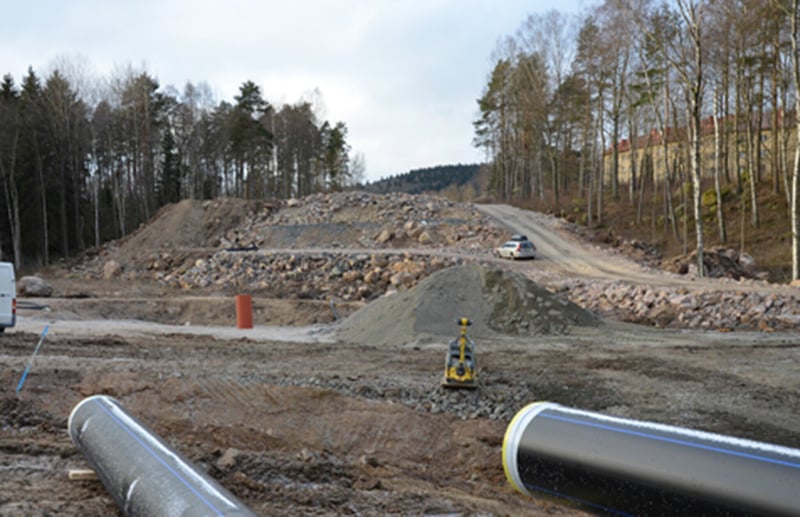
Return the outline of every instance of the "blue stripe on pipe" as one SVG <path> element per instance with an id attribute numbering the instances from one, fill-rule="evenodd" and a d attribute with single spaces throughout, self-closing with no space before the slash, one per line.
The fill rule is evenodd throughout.
<path id="1" fill-rule="evenodd" d="M 193 487 L 187 480 L 160 457 L 153 450 L 149 445 L 145 443 L 134 433 L 115 415 L 107 408 L 96 399 L 93 401 L 107 414 L 128 434 L 144 448 L 154 458 L 160 463 L 181 482 L 194 494 L 213 511 L 220 517 L 224 517 L 225 514 L 204 497 L 203 494 Z"/>
<path id="2" fill-rule="evenodd" d="M 719 447 L 701 444 L 675 438 L 661 436 L 639 431 L 614 427 L 609 425 L 593 422 L 589 422 L 577 419 L 559 415 L 552 415 L 540 413 L 540 417 L 601 429 L 675 444 L 700 449 L 712 451 L 753 460 L 766 462 L 797 469 L 800 469 L 800 464 L 788 461 L 781 460 L 744 452 L 736 451 Z"/>

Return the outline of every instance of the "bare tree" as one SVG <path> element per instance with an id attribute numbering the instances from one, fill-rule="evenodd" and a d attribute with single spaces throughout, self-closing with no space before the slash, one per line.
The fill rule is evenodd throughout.
<path id="1" fill-rule="evenodd" d="M 360 185 L 364 183 L 366 170 L 366 159 L 364 153 L 360 152 L 355 152 L 350 160 L 350 177 L 348 181 L 348 185 Z"/>
<path id="2" fill-rule="evenodd" d="M 715 89 L 714 94 L 714 110 L 713 114 L 714 130 L 714 181 L 716 200 L 716 213 L 718 225 L 719 238 L 722 243 L 727 242 L 727 237 L 723 205 L 720 167 L 721 169 L 721 133 L 719 121 L 720 116 L 719 111 L 719 93 Z"/>
<path id="3" fill-rule="evenodd" d="M 791 176 L 790 219 L 792 239 L 791 245 L 792 259 L 792 277 L 793 281 L 800 279 L 800 258 L 798 254 L 800 243 L 800 233 L 798 229 L 798 176 L 800 176 L 800 137 L 795 137 L 796 144 L 794 161 Z M 800 0 L 791 0 L 789 16 L 791 29 L 790 34 L 794 93 L 795 105 L 796 135 L 800 136 L 800 44 L 798 40 L 800 36 Z"/>
<path id="4" fill-rule="evenodd" d="M 591 16 L 586 18 L 579 32 L 574 72 L 584 78 L 586 98 L 585 102 L 584 133 L 585 137 L 582 146 L 584 151 L 581 155 L 588 154 L 590 159 L 586 198 L 587 208 L 587 226 L 592 227 L 594 223 L 594 209 L 597 208 L 597 221 L 602 223 L 603 163 L 604 139 L 603 120 L 603 107 L 605 94 L 607 87 L 607 70 L 600 48 L 600 28 Z M 593 206 L 595 195 L 597 196 L 597 203 Z"/>
<path id="5" fill-rule="evenodd" d="M 569 154 L 571 142 L 567 122 L 569 109 L 564 98 L 565 91 L 562 87 L 570 71 L 574 57 L 576 32 L 577 28 L 573 19 L 555 10 L 551 10 L 543 15 L 531 15 L 524 22 L 518 34 L 518 40 L 522 49 L 530 56 L 537 56 L 547 73 L 532 80 L 539 81 L 544 78 L 547 92 L 547 108 L 546 119 L 550 125 L 545 133 L 545 149 L 550 162 L 553 195 L 558 202 L 560 187 L 564 181 L 562 167 L 564 158 Z"/>
<path id="6" fill-rule="evenodd" d="M 678 12 L 677 22 L 660 41 L 654 41 L 663 56 L 677 74 L 683 86 L 689 124 L 689 161 L 695 224 L 698 276 L 704 276 L 704 235 L 702 213 L 702 180 L 700 145 L 702 104 L 705 84 L 703 66 L 704 43 L 703 38 L 703 0 L 677 0 Z M 647 37 L 653 37 L 651 32 Z"/>
<path id="7" fill-rule="evenodd" d="M 600 36 L 599 40 L 609 80 L 608 118 L 611 125 L 612 156 L 611 175 L 612 196 L 615 200 L 619 198 L 619 151 L 618 146 L 620 139 L 622 118 L 624 113 L 624 102 L 628 96 L 629 76 L 634 45 L 634 25 L 630 24 L 624 9 L 624 0 L 606 0 L 597 10 L 597 17 L 600 28 Z M 629 135 L 632 139 L 635 135 Z"/>

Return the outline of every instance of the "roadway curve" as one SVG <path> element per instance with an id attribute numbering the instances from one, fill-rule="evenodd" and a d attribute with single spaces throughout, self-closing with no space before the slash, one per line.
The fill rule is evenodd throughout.
<path id="1" fill-rule="evenodd" d="M 750 291 L 789 294 L 797 294 L 797 289 L 787 286 L 752 281 L 742 282 L 726 279 L 697 278 L 691 275 L 678 275 L 662 270 L 647 268 L 624 256 L 592 245 L 557 227 L 563 223 L 559 219 L 538 212 L 523 210 L 507 205 L 475 205 L 480 211 L 508 229 L 510 233 L 521 233 L 527 235 L 534 243 L 538 250 L 536 262 L 538 267 L 558 274 L 589 279 L 616 281 L 652 286 L 682 286 L 695 289 Z"/>

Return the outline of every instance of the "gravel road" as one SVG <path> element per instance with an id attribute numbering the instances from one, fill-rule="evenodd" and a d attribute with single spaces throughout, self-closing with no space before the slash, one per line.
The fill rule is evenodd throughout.
<path id="1" fill-rule="evenodd" d="M 476 205 L 479 211 L 491 217 L 512 233 L 524 233 L 535 243 L 538 249 L 537 264 L 524 270 L 532 276 L 542 277 L 553 274 L 564 277 L 578 277 L 592 280 L 616 281 L 653 287 L 683 287 L 694 290 L 730 290 L 788 295 L 798 295 L 798 289 L 790 286 L 760 282 L 741 282 L 724 279 L 698 278 L 692 275 L 679 275 L 644 266 L 619 253 L 590 244 L 564 229 L 565 223 L 558 219 L 540 213 L 522 210 L 508 205 Z"/>

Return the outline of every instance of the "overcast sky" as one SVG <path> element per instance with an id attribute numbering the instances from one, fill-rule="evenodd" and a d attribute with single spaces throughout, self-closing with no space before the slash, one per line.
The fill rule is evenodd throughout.
<path id="1" fill-rule="evenodd" d="M 157 78 L 162 86 L 172 85 L 181 91 L 187 81 L 209 83 L 218 101 L 232 101 L 243 81 L 253 80 L 271 104 L 295 103 L 316 88 L 322 93 L 325 119 L 347 123 L 352 151 L 365 154 L 368 181 L 433 165 L 481 162 L 485 157 L 471 145 L 478 99 L 491 69 L 490 56 L 499 38 L 514 34 L 527 16 L 555 9 L 565 14 L 578 14 L 585 0 L 282 0 L 185 0 L 127 0 L 2 2 L 3 28 L 0 40 L 0 75 L 11 73 L 18 85 L 30 66 L 41 76 L 49 72 L 56 60 L 63 57 L 88 64 L 91 74 L 106 78 L 128 64 Z"/>

